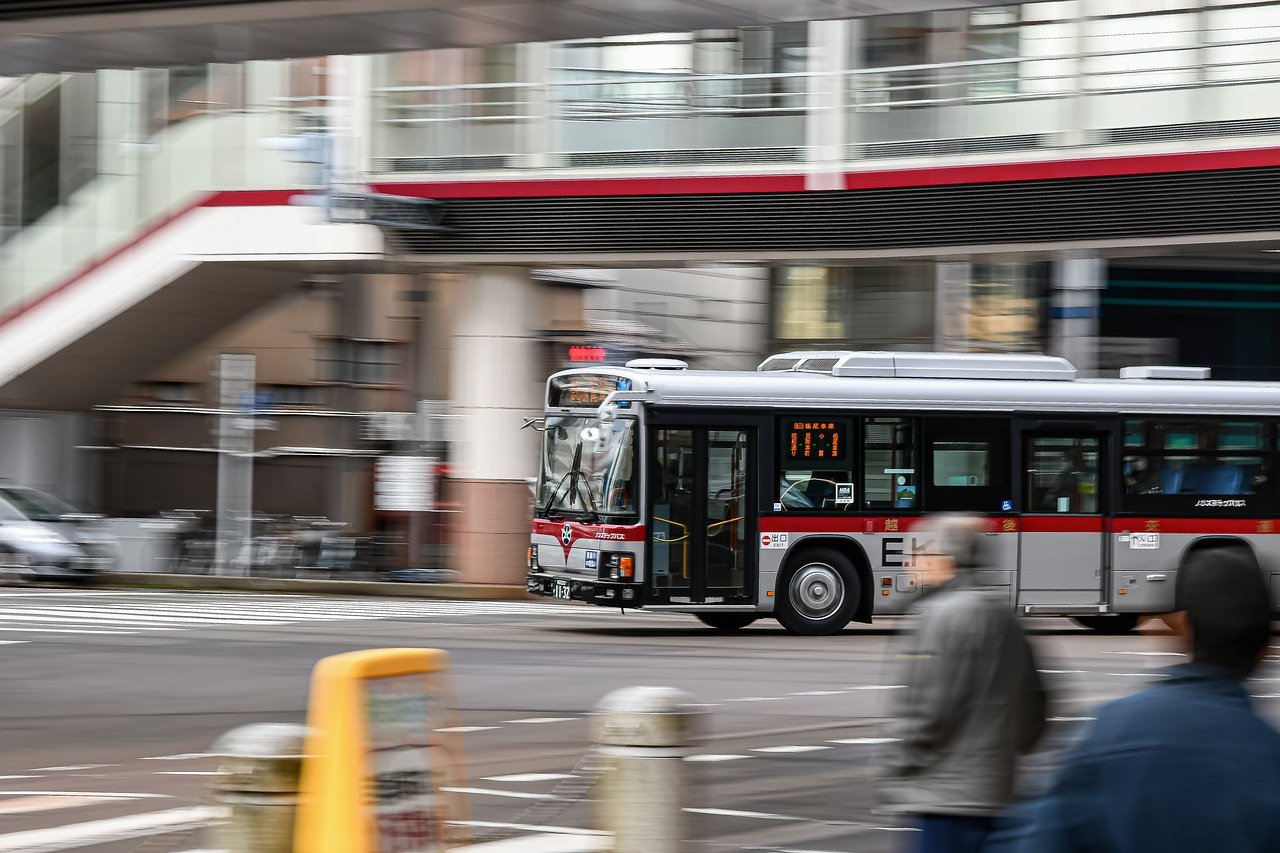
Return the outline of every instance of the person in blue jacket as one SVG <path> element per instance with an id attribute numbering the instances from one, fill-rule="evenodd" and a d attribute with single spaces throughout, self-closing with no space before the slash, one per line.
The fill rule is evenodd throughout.
<path id="1" fill-rule="evenodd" d="M 1270 638 L 1271 603 L 1261 572 L 1252 559 L 1232 550 L 1214 549 L 1193 554 L 1177 577 L 1177 600 L 1182 610 L 1167 619 L 1186 645 L 1192 661 L 1167 669 L 1164 678 L 1146 690 L 1102 707 L 1087 737 L 1070 751 L 1064 767 L 1049 793 L 1023 810 L 1021 824 L 992 838 L 988 851 L 1027 853 L 1135 853 L 1149 851 L 1189 853 L 1275 853 L 1280 850 L 1280 734 L 1254 711 L 1244 683 L 1264 657 Z"/>

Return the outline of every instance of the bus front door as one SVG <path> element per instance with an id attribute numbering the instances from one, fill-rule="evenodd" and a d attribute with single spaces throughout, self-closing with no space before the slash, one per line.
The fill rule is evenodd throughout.
<path id="1" fill-rule="evenodd" d="M 1104 465 L 1109 436 L 1103 431 L 1034 430 L 1022 432 L 1022 515 L 1020 520 L 1018 604 L 1036 611 L 1071 613 L 1098 613 L 1097 606 L 1103 602 L 1103 571 L 1107 553 Z"/>
<path id="2" fill-rule="evenodd" d="M 755 431 L 747 428 L 659 428 L 652 430 L 650 438 L 650 491 L 649 598 L 659 604 L 741 604 L 751 600 L 753 570 L 756 512 L 749 462 L 754 452 Z"/>

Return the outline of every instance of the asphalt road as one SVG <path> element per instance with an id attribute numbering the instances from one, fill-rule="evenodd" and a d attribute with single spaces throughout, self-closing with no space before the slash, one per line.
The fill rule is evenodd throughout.
<path id="1" fill-rule="evenodd" d="M 704 849 L 875 853 L 900 849 L 912 830 L 874 812 L 874 767 L 880 750 L 885 702 L 894 685 L 885 650 L 902 623 L 895 620 L 828 638 L 794 638 L 767 619 L 736 635 L 717 636 L 686 616 L 627 614 L 548 602 L 456 602 L 209 593 L 49 590 L 0 588 L 0 684 L 0 850 L 180 851 L 208 849 L 209 788 L 217 768 L 210 747 L 222 733 L 249 722 L 303 722 L 310 669 L 323 656 L 356 649 L 398 646 L 442 647 L 453 656 L 465 748 L 470 830 L 477 836 L 533 837 L 555 828 L 568 850 L 590 826 L 590 810 L 573 796 L 590 762 L 587 714 L 614 688 L 640 684 L 670 685 L 691 692 L 705 712 L 690 764 L 698 783 L 687 808 Z M 1055 695 L 1053 730 L 1027 768 L 1028 788 L 1044 784 L 1060 747 L 1077 736 L 1097 703 L 1137 690 L 1160 668 L 1179 660 L 1166 637 L 1100 637 L 1058 619 L 1029 622 Z M 1265 711 L 1280 716 L 1280 666 L 1272 659 L 1252 687 Z"/>

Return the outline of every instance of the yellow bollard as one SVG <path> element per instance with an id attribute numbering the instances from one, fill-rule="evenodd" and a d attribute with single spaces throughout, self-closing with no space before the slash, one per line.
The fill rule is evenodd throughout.
<path id="1" fill-rule="evenodd" d="M 437 649 L 379 649 L 342 654 L 319 661 L 313 673 L 308 720 L 310 732 L 302 768 L 301 794 L 294 837 L 296 853 L 433 853 L 447 849 L 446 822 L 465 819 L 465 799 L 446 797 L 440 788 L 460 785 L 462 774 L 460 737 L 438 730 L 455 726 L 455 707 L 447 654 Z"/>

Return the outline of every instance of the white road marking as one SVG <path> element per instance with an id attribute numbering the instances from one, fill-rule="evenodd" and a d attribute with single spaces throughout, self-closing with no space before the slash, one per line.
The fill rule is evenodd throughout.
<path id="1" fill-rule="evenodd" d="M 0 775 L 0 781 L 9 780 L 31 779 L 40 778 L 43 776 L 26 774 L 27 775 Z"/>
<path id="2" fill-rule="evenodd" d="M 51 791 L 47 790 L 35 791 L 20 791 L 0 790 L 0 797 L 9 796 L 56 796 L 79 797 L 97 797 L 109 799 L 127 800 L 142 799 L 170 799 L 171 795 L 154 793 L 128 792 L 91 792 L 69 791 Z"/>
<path id="3" fill-rule="evenodd" d="M 154 771 L 154 775 L 196 776 L 216 776 L 225 775 L 220 771 Z"/>
<path id="4" fill-rule="evenodd" d="M 752 756 L 741 754 L 695 754 L 684 757 L 684 760 L 691 762 L 720 762 L 744 759 L 750 758 Z"/>
<path id="5" fill-rule="evenodd" d="M 1251 694 L 1252 698 L 1263 699 L 1273 699 L 1280 698 L 1280 694 Z"/>
<path id="6" fill-rule="evenodd" d="M 847 745 L 871 745 L 897 742 L 901 739 L 893 737 L 854 737 L 856 738 L 838 739 L 829 741 L 827 743 Z"/>
<path id="7" fill-rule="evenodd" d="M 96 769 L 119 766 L 119 764 L 84 764 L 82 765 L 72 765 L 32 768 L 32 772 L 38 773 L 43 772 L 55 772 L 78 771 Z"/>
<path id="8" fill-rule="evenodd" d="M 113 801 L 111 798 L 92 796 L 28 796 L 4 800 L 0 800 L 0 815 L 15 815 L 78 807 L 97 803 Z"/>
<path id="9" fill-rule="evenodd" d="M 778 701 L 783 697 L 765 697 L 753 696 L 751 697 L 733 698 L 722 700 L 726 702 L 753 702 L 774 701 Z"/>
<path id="10" fill-rule="evenodd" d="M 503 723 L 518 724 L 534 724 L 553 723 L 571 721 L 579 719 L 575 717 L 537 717 L 533 718 L 527 718 L 502 721 Z"/>
<path id="11" fill-rule="evenodd" d="M 1058 716 L 1054 717 L 1049 717 L 1048 720 L 1052 722 L 1084 722 L 1095 721 L 1097 717 L 1089 716 Z"/>
<path id="12" fill-rule="evenodd" d="M 470 795 L 503 797 L 508 798 L 541 800 L 554 799 L 553 795 L 549 794 L 470 787 L 441 787 L 441 791 L 452 793 L 462 793 Z"/>
<path id="13" fill-rule="evenodd" d="M 560 834 L 604 836 L 609 834 L 596 830 L 574 827 L 512 823 L 485 821 L 468 820 L 464 821 L 447 821 L 448 825 L 469 827 L 480 829 L 499 829 L 520 830 L 536 832 L 552 832 Z"/>
<path id="14" fill-rule="evenodd" d="M 13 640 L 0 640 L 0 645 L 26 644 L 31 641 Z"/>
<path id="15" fill-rule="evenodd" d="M 539 834 L 501 840 L 458 848 L 453 848 L 459 853 L 600 853 L 610 848 L 608 840 L 602 837 L 548 833 L 544 832 Z"/>
<path id="16" fill-rule="evenodd" d="M 803 753 L 831 749 L 831 747 L 823 745 L 783 745 L 779 746 L 775 746 L 751 749 L 752 752 L 761 753 L 780 754 Z"/>
<path id="17" fill-rule="evenodd" d="M 484 781 L 515 783 L 520 783 L 550 781 L 563 780 L 576 778 L 575 774 L 551 773 L 533 773 L 520 773 L 486 777 L 482 777 Z"/>
<path id="18" fill-rule="evenodd" d="M 1060 670 L 1042 669 L 1038 671 L 1044 674 L 1087 674 L 1087 671 L 1083 670 Z"/>
<path id="19" fill-rule="evenodd" d="M 88 822 L 51 828 L 17 832 L 0 835 L 0 853 L 50 853 L 71 847 L 98 844 L 197 827 L 223 816 L 222 810 L 213 807 L 197 806 Z"/>
<path id="20" fill-rule="evenodd" d="M 442 733 L 468 733 L 491 730 L 497 730 L 500 726 L 467 726 L 456 726 L 436 729 L 435 731 Z"/>
<path id="21" fill-rule="evenodd" d="M 216 754 L 202 753 L 186 753 L 184 754 L 179 754 L 160 756 L 145 757 L 140 760 L 167 761 L 180 761 L 202 759 L 222 757 Z"/>
<path id="22" fill-rule="evenodd" d="M 906 685 L 854 685 L 843 688 L 847 690 L 881 690 L 904 689 Z"/>
<path id="23" fill-rule="evenodd" d="M 804 691 L 787 694 L 793 696 L 818 696 L 843 695 L 848 691 L 840 690 L 813 690 L 809 691 Z"/>
<path id="24" fill-rule="evenodd" d="M 1136 651 L 1123 650 L 1119 651 L 1109 651 L 1104 653 L 1116 655 L 1146 656 L 1157 657 L 1186 657 L 1185 653 L 1169 651 Z"/>
<path id="25" fill-rule="evenodd" d="M 696 808 L 686 807 L 682 811 L 690 813 L 718 816 L 752 818 L 756 819 L 789 821 L 797 819 L 783 815 L 750 811 L 710 808 Z"/>

